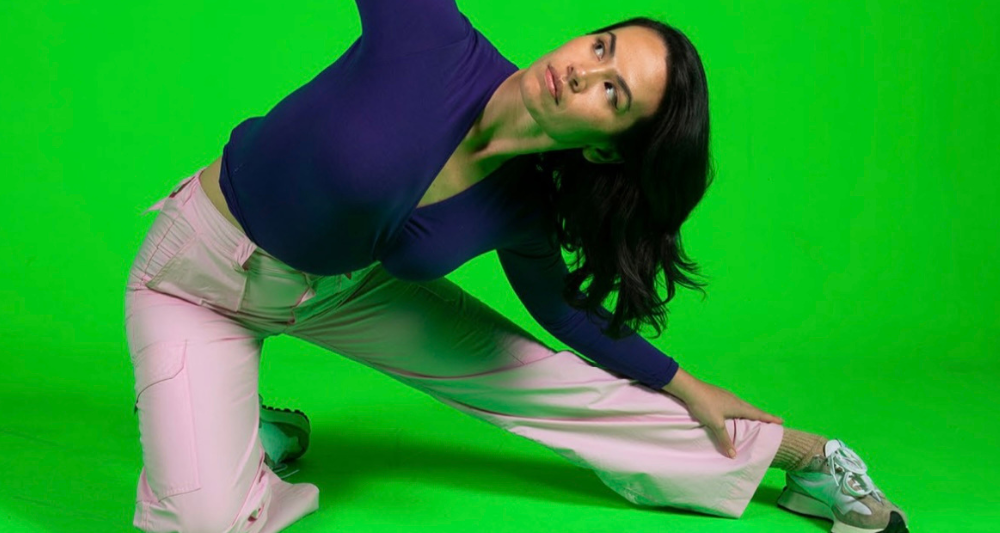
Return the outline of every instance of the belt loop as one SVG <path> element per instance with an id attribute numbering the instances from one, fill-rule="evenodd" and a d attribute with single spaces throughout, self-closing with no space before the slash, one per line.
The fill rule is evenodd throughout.
<path id="1" fill-rule="evenodd" d="M 196 173 L 182 181 L 181 183 L 170 196 L 173 197 L 179 195 L 183 192 L 185 196 L 181 199 L 181 203 L 185 203 L 197 192 L 197 188 L 201 185 L 197 185 L 194 187 L 188 187 L 189 184 L 198 179 L 207 166 L 199 169 Z"/>
<path id="2" fill-rule="evenodd" d="M 184 189 L 186 185 L 199 176 L 202 171 L 208 167 L 204 167 L 192 175 L 187 177 L 180 181 L 168 195 L 167 197 L 162 198 L 155 203 L 143 212 L 143 215 L 153 211 L 161 210 L 167 200 L 175 197 Z"/>
<path id="3" fill-rule="evenodd" d="M 192 175 L 182 180 L 174 189 L 168 196 L 168 197 L 172 198 L 178 195 L 186 186 L 189 183 L 197 177 L 201 170 Z"/>

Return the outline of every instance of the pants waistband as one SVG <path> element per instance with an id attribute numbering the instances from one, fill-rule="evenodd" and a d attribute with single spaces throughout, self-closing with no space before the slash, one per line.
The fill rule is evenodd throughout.
<path id="1" fill-rule="evenodd" d="M 206 165 L 190 176 L 183 179 L 177 184 L 169 195 L 161 199 L 145 211 L 145 213 L 163 208 L 168 201 L 173 201 L 183 210 L 190 202 L 194 215 L 198 217 L 201 223 L 211 231 L 217 243 L 225 247 L 234 259 L 245 269 L 248 261 L 255 252 L 263 256 L 275 266 L 284 270 L 300 272 L 308 279 L 325 277 L 299 271 L 276 258 L 251 240 L 242 229 L 232 224 L 214 205 L 201 186 L 201 175 L 207 167 Z M 376 266 L 378 262 L 374 262 L 368 266 L 343 274 L 347 279 L 359 279 Z"/>

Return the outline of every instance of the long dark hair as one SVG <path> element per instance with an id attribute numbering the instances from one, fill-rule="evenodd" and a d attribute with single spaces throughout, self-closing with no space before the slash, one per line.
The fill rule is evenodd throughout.
<path id="1" fill-rule="evenodd" d="M 658 337 L 666 325 L 665 304 L 674 297 L 676 282 L 705 294 L 702 284 L 686 276 L 681 270 L 698 273 L 697 263 L 690 261 L 682 249 L 680 227 L 704 195 L 714 176 L 709 154 L 709 112 L 706 76 L 699 55 L 688 38 L 673 26 L 645 17 L 636 17 L 593 31 L 589 36 L 632 24 L 656 30 L 667 45 L 667 88 L 655 112 L 612 140 L 623 160 L 613 164 L 594 164 L 584 158 L 580 149 L 552 151 L 537 154 L 537 169 L 550 179 L 545 180 L 559 244 L 575 255 L 562 295 L 571 307 L 596 314 L 609 294 L 617 289 L 617 304 L 604 334 L 617 339 L 632 333 L 622 329 L 623 324 L 636 332 L 642 323 L 651 323 Z M 667 298 L 659 300 L 656 284 L 661 267 L 665 275 Z M 586 293 L 580 288 L 590 278 Z"/>

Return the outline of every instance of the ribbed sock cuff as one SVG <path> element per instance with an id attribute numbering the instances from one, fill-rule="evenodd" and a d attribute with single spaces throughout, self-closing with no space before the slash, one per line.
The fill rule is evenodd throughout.
<path id="1" fill-rule="evenodd" d="M 824 454 L 824 447 L 828 439 L 818 435 L 786 428 L 778 451 L 771 466 L 790 472 L 800 470 L 807 467 L 817 457 L 822 458 Z"/>

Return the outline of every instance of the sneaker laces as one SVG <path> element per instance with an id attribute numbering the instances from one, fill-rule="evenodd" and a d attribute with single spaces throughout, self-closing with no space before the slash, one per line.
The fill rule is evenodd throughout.
<path id="1" fill-rule="evenodd" d="M 831 473 L 842 490 L 846 493 L 859 499 L 870 494 L 881 503 L 883 494 L 876 486 L 872 480 L 867 474 L 867 466 L 855 452 L 842 444 L 827 459 L 827 464 Z M 852 479 L 859 488 L 853 488 Z"/>

